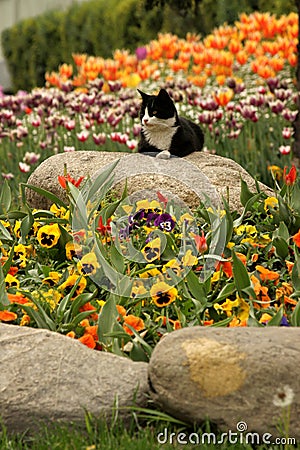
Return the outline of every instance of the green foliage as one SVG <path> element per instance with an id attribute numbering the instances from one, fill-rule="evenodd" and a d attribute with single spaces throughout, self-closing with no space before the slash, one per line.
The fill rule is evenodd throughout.
<path id="1" fill-rule="evenodd" d="M 32 433 L 10 433 L 8 428 L 1 424 L 0 429 L 0 450 L 14 449 L 21 450 L 77 449 L 87 449 L 94 450 L 102 448 L 106 450 L 157 450 L 161 449 L 170 450 L 177 448 L 184 448 L 188 450 L 196 449 L 195 443 L 188 443 L 183 446 L 178 444 L 178 440 L 188 441 L 191 435 L 191 440 L 197 434 L 200 440 L 203 435 L 216 432 L 216 439 L 220 440 L 225 437 L 207 420 L 200 426 L 187 424 L 167 414 L 157 410 L 146 408 L 132 407 L 132 419 L 129 425 L 125 426 L 119 418 L 110 425 L 102 419 L 97 419 L 89 412 L 85 412 L 85 424 L 80 427 L 76 424 L 66 424 L 55 422 L 44 424 L 39 430 Z M 216 448 L 223 450 L 252 450 L 252 445 L 244 443 L 240 444 L 225 442 L 217 446 L 213 443 L 204 442 L 200 447 L 204 450 L 212 450 Z M 158 440 L 159 433 L 161 439 L 168 438 L 166 443 L 162 445 Z M 282 445 L 273 445 L 271 449 L 278 450 L 282 449 Z M 256 450 L 265 450 L 267 445 L 258 445 Z M 293 448 L 298 449 L 299 445 L 295 444 Z"/>
<path id="2" fill-rule="evenodd" d="M 8 67 L 12 80 L 14 89 L 29 89 L 34 87 L 43 85 L 45 72 L 52 69 L 62 63 L 60 48 L 60 23 L 63 13 L 57 11 L 53 11 L 40 16 L 36 18 L 28 18 L 18 23 L 11 28 L 3 31 L 2 36 L 2 43 L 4 55 L 7 61 Z"/>
<path id="3" fill-rule="evenodd" d="M 269 11 L 277 14 L 278 15 L 285 14 L 290 11 L 296 11 L 296 7 L 297 1 L 295 0 L 285 0 L 284 2 L 281 0 L 260 0 L 256 1 L 252 0 L 251 3 L 257 3 L 257 9 L 264 12 L 265 11 Z"/>
<path id="4" fill-rule="evenodd" d="M 149 11 L 154 7 L 160 7 L 165 11 L 164 18 L 164 27 L 165 31 L 171 31 L 181 36 L 185 35 L 187 31 L 195 32 L 203 34 L 208 34 L 216 27 L 225 22 L 232 25 L 238 18 L 239 14 L 243 12 L 248 13 L 255 11 L 269 12 L 277 15 L 286 14 L 292 11 L 296 11 L 296 2 L 293 0 L 287 0 L 283 2 L 280 0 L 145 0 L 146 7 Z"/>

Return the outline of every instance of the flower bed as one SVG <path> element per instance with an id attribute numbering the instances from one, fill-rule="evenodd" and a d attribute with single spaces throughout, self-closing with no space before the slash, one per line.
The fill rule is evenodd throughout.
<path id="1" fill-rule="evenodd" d="M 56 86 L 36 89 L 29 93 L 20 92 L 13 96 L 2 95 L 0 99 L 0 148 L 2 165 L 2 189 L 0 199 L 1 294 L 0 320 L 13 324 L 50 329 L 77 339 L 92 348 L 128 355 L 133 359 L 148 360 L 154 346 L 165 333 L 181 327 L 194 326 L 299 326 L 299 268 L 300 226 L 299 183 L 295 166 L 291 166 L 292 123 L 295 119 L 297 96 L 293 81 L 293 68 L 296 64 L 297 23 L 294 13 L 277 19 L 269 14 L 256 13 L 250 16 L 242 15 L 235 27 L 221 27 L 201 41 L 197 36 L 189 36 L 184 40 L 172 35 L 163 35 L 132 55 L 124 51 L 116 51 L 112 60 L 75 55 L 78 72 L 74 77 L 72 67 L 62 65 L 58 74 L 47 74 L 47 83 Z M 65 203 L 52 194 L 43 192 L 54 203 L 49 211 L 32 210 L 25 202 L 24 183 L 35 165 L 54 153 L 97 148 L 109 151 L 135 151 L 140 127 L 138 116 L 140 101 L 134 89 L 138 83 L 148 92 L 163 86 L 167 88 L 181 113 L 201 124 L 205 132 L 206 150 L 231 157 L 263 181 L 275 187 L 274 198 L 260 192 L 252 193 L 242 180 L 241 199 L 244 209 L 242 214 L 229 210 L 225 199 L 223 211 L 203 202 L 196 211 L 185 210 L 159 192 L 156 200 L 144 198 L 135 203 L 125 196 L 118 198 L 110 190 L 109 170 L 92 184 L 90 180 L 74 180 L 67 173 L 59 175 L 58 181 L 68 194 L 69 202 Z"/>
<path id="2" fill-rule="evenodd" d="M 284 185 L 270 197 L 261 192 L 251 193 L 246 184 L 242 182 L 241 198 L 244 208 L 242 214 L 230 212 L 224 199 L 224 210 L 218 210 L 203 202 L 196 211 L 185 210 L 173 200 L 169 200 L 158 192 L 156 200 L 142 199 L 133 203 L 125 194 L 120 198 L 115 198 L 111 189 L 113 163 L 93 183 L 89 180 L 75 180 L 66 174 L 59 176 L 58 180 L 68 193 L 69 203 L 65 204 L 51 193 L 43 193 L 54 202 L 49 211 L 38 210 L 14 211 L 10 206 L 10 189 L 6 182 L 1 198 L 2 212 L 0 225 L 2 262 L 2 284 L 0 321 L 26 326 L 46 328 L 79 340 L 91 348 L 129 355 L 132 359 L 147 360 L 159 339 L 166 333 L 178 328 L 190 326 L 299 326 L 299 270 L 300 224 L 299 183 L 295 166 L 284 172 Z"/>

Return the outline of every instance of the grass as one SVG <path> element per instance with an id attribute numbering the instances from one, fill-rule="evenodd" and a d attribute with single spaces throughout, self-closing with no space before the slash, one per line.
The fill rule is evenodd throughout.
<path id="1" fill-rule="evenodd" d="M 212 437 L 209 443 L 208 434 L 215 436 L 216 442 L 221 439 L 221 435 L 207 422 L 200 428 L 192 428 L 178 424 L 165 423 L 161 420 L 147 421 L 142 425 L 138 423 L 137 418 L 134 414 L 132 424 L 126 427 L 119 421 L 110 426 L 104 422 L 93 419 L 86 413 L 85 427 L 81 428 L 74 424 L 55 423 L 42 425 L 39 430 L 32 433 L 27 432 L 15 434 L 11 433 L 4 425 L 0 426 L 0 450 L 117 450 L 156 450 L 160 449 L 167 450 L 183 448 L 189 450 L 196 449 L 211 450 L 216 449 L 223 450 L 253 450 L 262 450 L 266 449 L 279 450 L 285 450 L 300 447 L 299 445 L 251 445 L 241 441 L 234 443 L 230 440 L 222 443 L 214 443 Z M 196 435 L 201 439 L 199 443 L 195 443 Z M 179 441 L 187 441 L 188 443 L 182 445 Z M 203 436 L 204 442 L 200 442 Z"/>

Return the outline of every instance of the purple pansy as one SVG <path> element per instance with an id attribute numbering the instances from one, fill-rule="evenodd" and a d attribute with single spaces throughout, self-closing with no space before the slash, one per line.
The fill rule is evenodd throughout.
<path id="1" fill-rule="evenodd" d="M 130 230 L 137 229 L 139 229 L 141 226 L 141 222 L 145 220 L 145 211 L 143 210 L 138 210 L 134 215 L 130 215 L 128 218 L 128 222 L 129 224 Z"/>
<path id="2" fill-rule="evenodd" d="M 154 222 L 154 225 L 160 228 L 162 231 L 171 232 L 175 226 L 175 222 L 172 218 L 170 214 L 166 213 L 163 213 L 156 218 Z"/>
<path id="3" fill-rule="evenodd" d="M 151 225 L 155 224 L 155 220 L 159 217 L 159 214 L 155 213 L 148 213 L 147 218 L 147 226 L 151 226 Z"/>
<path id="4" fill-rule="evenodd" d="M 280 326 L 290 326 L 290 325 L 286 317 L 284 315 L 281 320 Z"/>

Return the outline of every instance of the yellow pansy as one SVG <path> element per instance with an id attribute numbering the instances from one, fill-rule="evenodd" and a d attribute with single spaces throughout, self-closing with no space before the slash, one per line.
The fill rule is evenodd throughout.
<path id="1" fill-rule="evenodd" d="M 62 297 L 62 294 L 56 290 L 52 289 L 50 289 L 46 292 L 43 292 L 42 294 L 43 300 L 47 302 L 49 304 L 50 308 L 51 312 L 52 311 L 55 309 Z"/>
<path id="2" fill-rule="evenodd" d="M 133 206 L 131 205 L 121 205 L 122 208 L 127 215 L 128 215 L 132 212 Z"/>
<path id="3" fill-rule="evenodd" d="M 257 234 L 257 230 L 255 226 L 251 225 L 241 225 L 238 227 L 234 229 L 236 230 L 234 230 L 237 235 L 241 235 L 245 233 L 248 235 L 254 236 Z"/>
<path id="4" fill-rule="evenodd" d="M 171 286 L 164 282 L 158 282 L 151 287 L 150 292 L 151 297 L 156 306 L 160 307 L 164 307 L 175 301 L 177 297 L 178 293 L 177 289 L 175 287 L 171 287 Z"/>
<path id="5" fill-rule="evenodd" d="M 138 284 L 137 282 L 132 288 L 130 296 L 131 298 L 135 298 L 141 296 L 145 297 L 145 294 L 148 294 L 148 290 L 144 287 L 143 283 Z"/>
<path id="6" fill-rule="evenodd" d="M 171 279 L 170 270 L 177 276 L 180 276 L 181 270 L 182 270 L 181 267 L 176 259 L 172 259 L 169 261 L 163 266 L 162 271 L 167 279 Z"/>
<path id="7" fill-rule="evenodd" d="M 82 246 L 72 241 L 68 241 L 65 246 L 66 256 L 68 260 L 72 260 L 74 257 L 81 258 L 82 252 Z"/>
<path id="8" fill-rule="evenodd" d="M 226 316 L 230 317 L 234 315 L 241 321 L 247 320 L 249 316 L 250 307 L 248 303 L 242 298 L 237 295 L 235 300 L 226 299 L 222 304 L 216 303 L 214 304 L 214 308 L 217 310 L 223 311 L 228 315 Z"/>
<path id="9" fill-rule="evenodd" d="M 221 271 L 219 270 L 217 271 L 215 271 L 212 276 L 211 279 L 211 283 L 213 283 L 219 281 L 221 275 Z"/>
<path id="10" fill-rule="evenodd" d="M 191 223 L 195 220 L 193 216 L 191 215 L 192 214 L 186 213 L 182 215 L 181 215 L 178 222 L 180 226 L 184 221 L 185 221 L 189 223 Z"/>
<path id="11" fill-rule="evenodd" d="M 152 200 L 151 202 L 148 200 L 141 200 L 136 202 L 136 209 L 137 211 L 141 210 L 145 210 L 146 212 L 155 210 L 158 211 L 156 212 L 161 211 L 161 206 L 159 202 L 155 200 Z"/>
<path id="12" fill-rule="evenodd" d="M 57 288 L 60 290 L 64 290 L 65 294 L 69 293 L 79 278 L 81 278 L 76 288 L 75 293 L 74 295 L 78 295 L 82 293 L 84 290 L 87 284 L 86 279 L 85 277 L 80 277 L 80 276 L 76 274 L 72 274 L 67 278 L 68 279 Z"/>
<path id="13" fill-rule="evenodd" d="M 268 198 L 264 200 L 264 210 L 267 211 L 271 208 L 276 209 L 274 208 L 278 207 L 278 199 L 274 197 L 268 197 Z"/>
<path id="14" fill-rule="evenodd" d="M 53 223 L 55 224 L 46 225 L 42 226 L 38 231 L 37 235 L 37 239 L 41 246 L 46 248 L 50 248 L 54 247 L 57 243 L 61 235 L 59 227 L 57 223 Z"/>
<path id="15" fill-rule="evenodd" d="M 151 262 L 155 260 L 160 258 L 161 239 L 158 237 L 149 242 L 145 245 L 141 251 L 146 261 Z"/>
<path id="16" fill-rule="evenodd" d="M 235 245 L 235 243 L 233 242 L 228 242 L 226 247 L 230 249 L 234 247 Z"/>
<path id="17" fill-rule="evenodd" d="M 6 288 L 14 287 L 18 289 L 20 284 L 19 280 L 15 277 L 12 275 L 8 273 L 5 278 L 5 282 Z"/>
<path id="18" fill-rule="evenodd" d="M 57 217 L 68 220 L 70 216 L 70 211 L 63 207 L 57 207 L 57 205 L 56 204 L 52 204 L 50 208 L 50 211 Z"/>
<path id="19" fill-rule="evenodd" d="M 183 257 L 182 259 L 182 263 L 184 267 L 190 267 L 195 265 L 198 263 L 198 259 L 196 256 L 192 255 L 192 252 L 190 248 Z"/>
<path id="20" fill-rule="evenodd" d="M 146 270 L 138 275 L 140 276 L 138 277 L 143 278 L 149 278 L 157 276 L 162 276 L 161 272 L 152 264 L 147 264 L 145 267 Z"/>
<path id="21" fill-rule="evenodd" d="M 269 165 L 267 168 L 272 174 L 276 180 L 280 180 L 282 178 L 283 170 L 279 166 L 275 165 Z"/>
<path id="22" fill-rule="evenodd" d="M 42 283 L 47 284 L 51 286 L 52 286 L 56 285 L 59 281 L 62 275 L 55 271 L 50 271 L 48 277 L 47 277 L 43 279 Z"/>
<path id="23" fill-rule="evenodd" d="M 77 269 L 80 274 L 85 275 L 94 275 L 100 266 L 97 260 L 96 254 L 92 252 L 89 252 L 83 256 L 77 264 Z"/>

